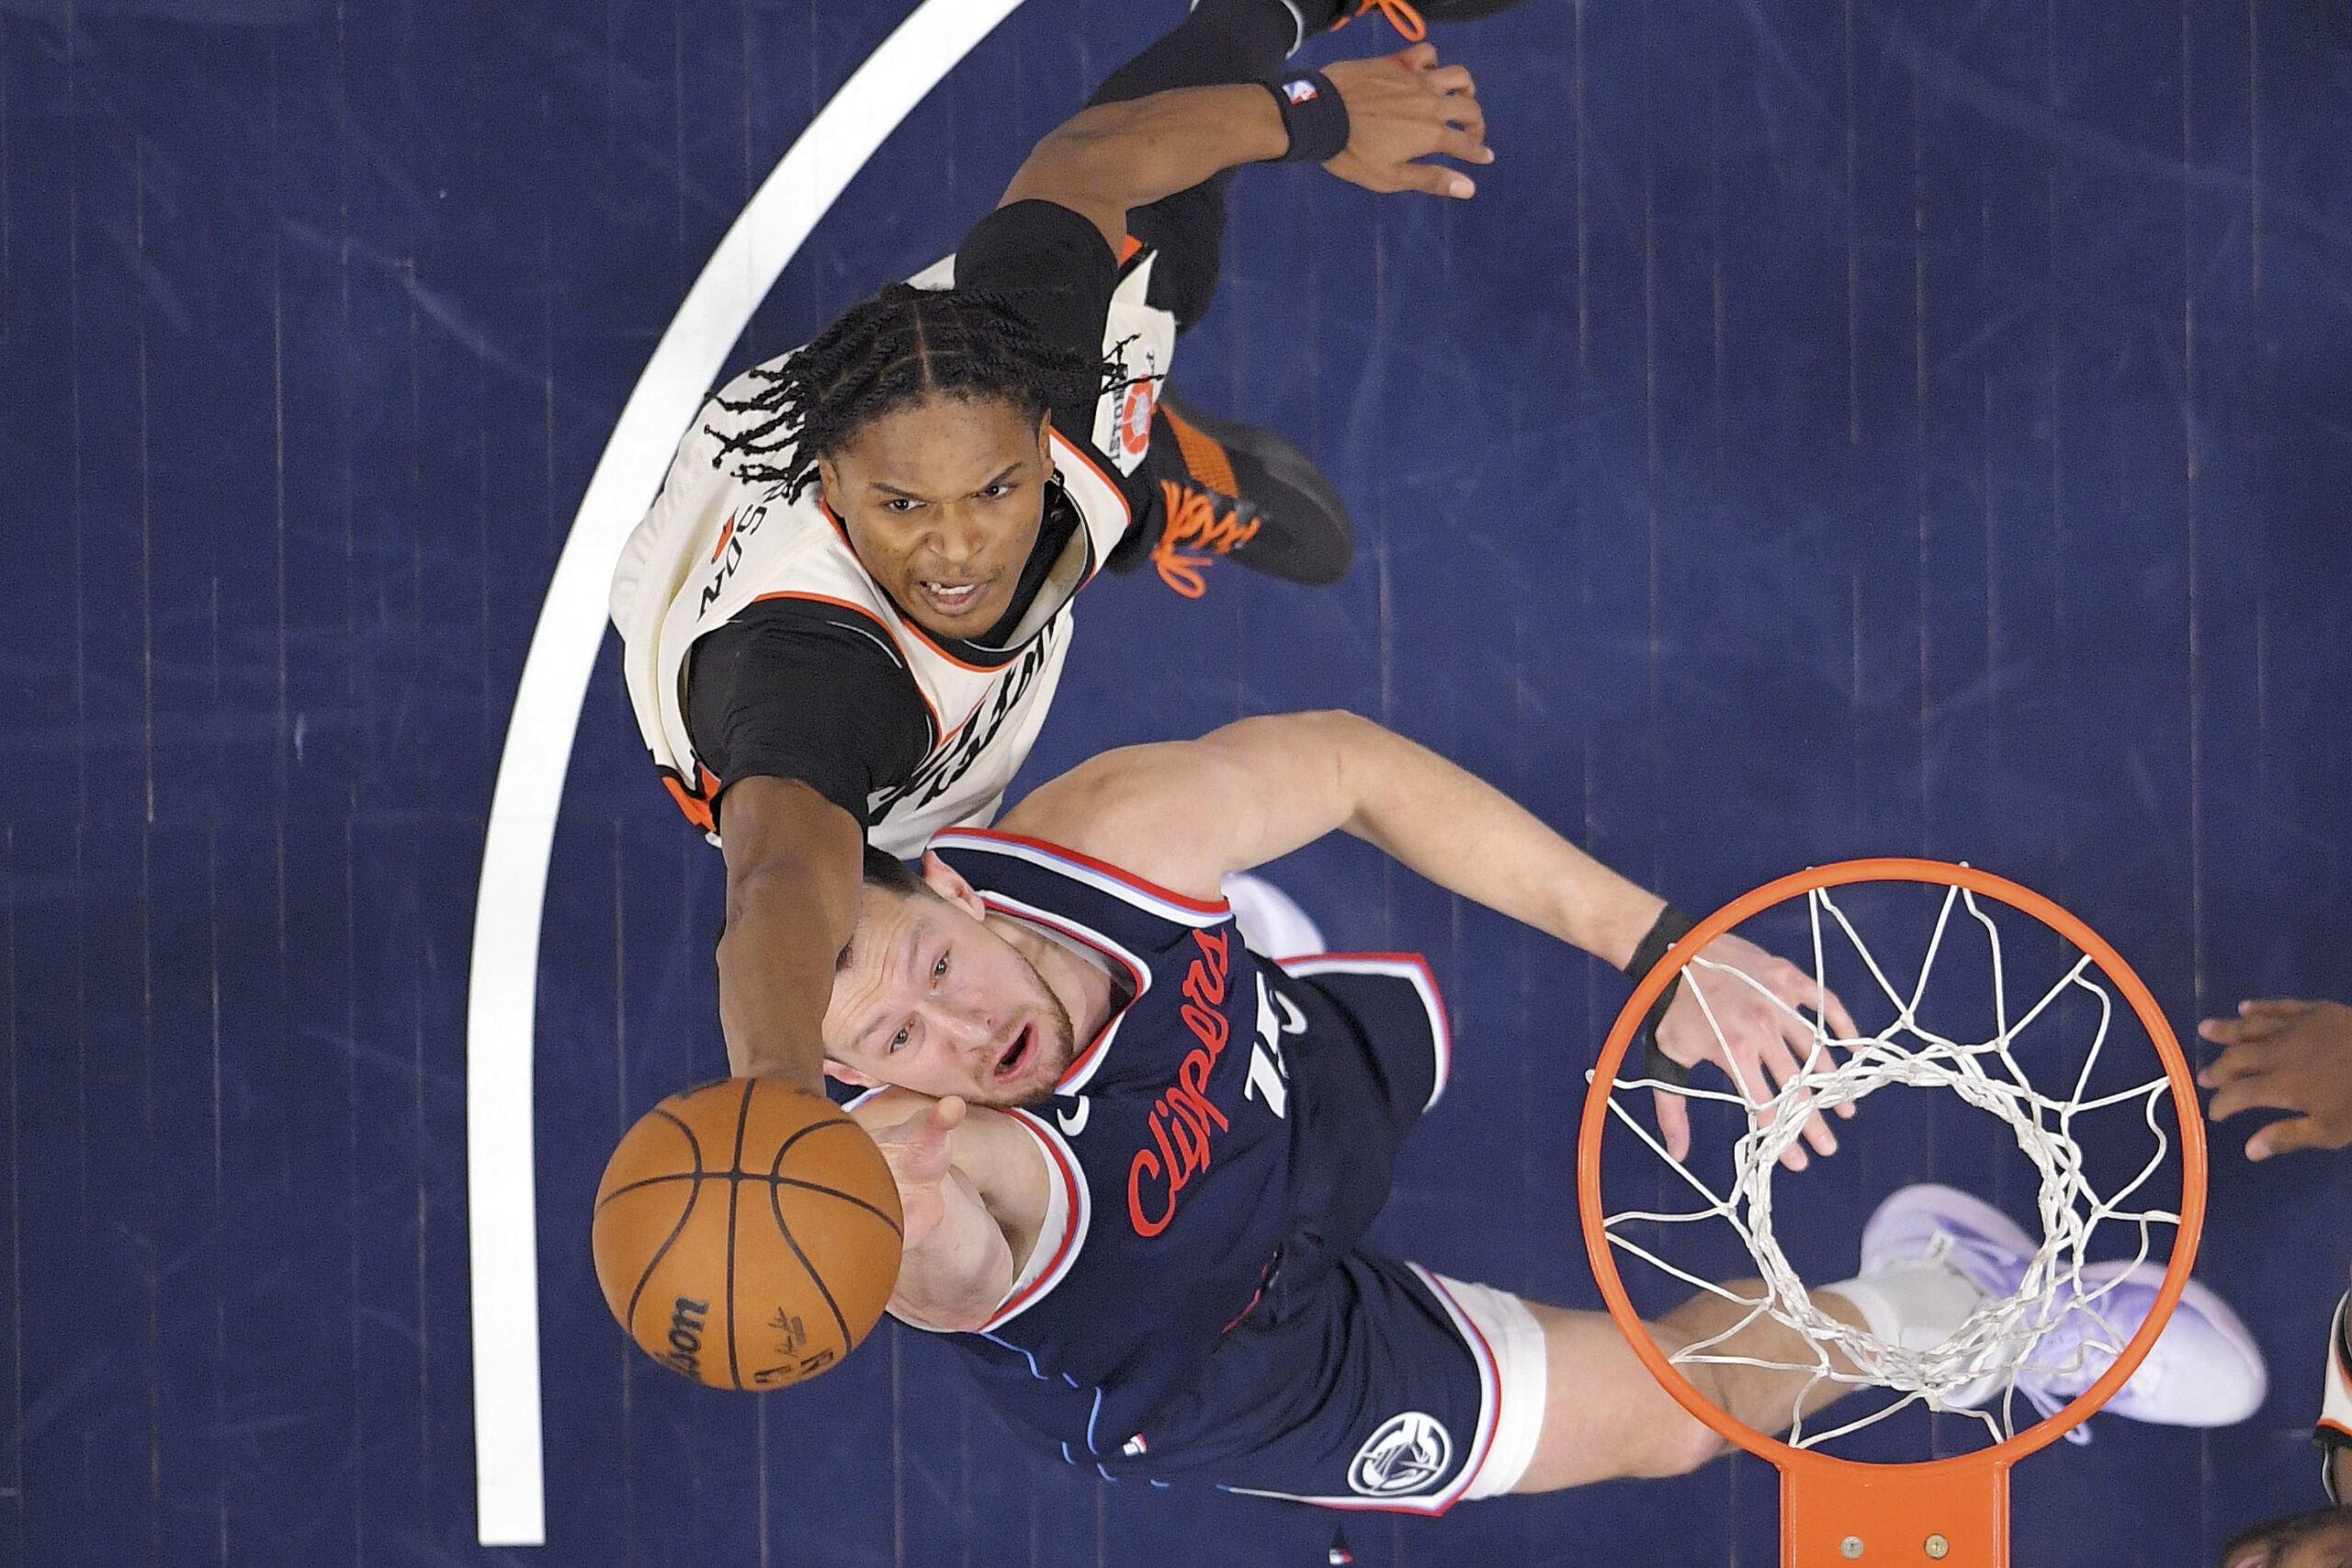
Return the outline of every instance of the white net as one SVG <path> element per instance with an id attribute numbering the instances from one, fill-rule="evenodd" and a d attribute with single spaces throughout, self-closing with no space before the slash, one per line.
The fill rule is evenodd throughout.
<path id="1" fill-rule="evenodd" d="M 1611 1116 L 1646 1145 L 1698 1201 L 1696 1208 L 1621 1210 L 1603 1221 L 1614 1247 L 1744 1309 L 1734 1326 L 1672 1354 L 1678 1365 L 1712 1362 L 1800 1372 L 1784 1441 L 1807 1449 L 1881 1421 L 1913 1404 L 1973 1416 L 1997 1441 L 2016 1434 L 2020 1404 L 2048 1415 L 2089 1384 L 2118 1355 L 2138 1320 L 2102 1310 L 2123 1280 L 2145 1277 L 2153 1225 L 2178 1225 L 2177 1213 L 2144 1205 L 2172 1147 L 2161 1113 L 2166 1077 L 2093 1091 L 2118 1074 L 2101 1068 L 2116 1009 L 2089 954 L 2078 954 L 2022 1013 L 2011 1010 L 2001 931 L 1970 890 L 1950 887 L 1938 908 L 1915 984 L 1901 988 L 1827 889 L 1807 894 L 1815 983 L 1828 987 L 1826 952 L 1839 935 L 1895 1012 L 1892 1023 L 1859 1039 L 1832 1042 L 1820 1018 L 1799 1012 L 1743 969 L 1696 957 L 1686 969 L 1753 989 L 1812 1032 L 1798 1070 L 1774 1091 L 1764 1082 L 1740 1082 L 1739 1094 L 1690 1084 L 1676 1092 L 1739 1107 L 1747 1130 L 1735 1140 L 1728 1187 L 1720 1191 L 1670 1155 L 1647 1123 L 1646 1095 L 1631 1106 L 1612 1093 Z M 1893 1084 L 1947 1090 L 2004 1122 L 2039 1175 L 2037 1202 L 2043 1235 L 2010 1294 L 1984 1302 L 1946 1341 L 1925 1348 L 1891 1343 L 1821 1311 L 1786 1258 L 1775 1230 L 1774 1179 L 1812 1113 L 1833 1111 Z M 1948 944 L 1956 908 L 1973 918 L 1989 945 L 1991 1026 L 1983 1039 L 1953 1039 L 1928 1028 L 1920 1016 L 1932 977 Z M 1722 1221 L 1738 1232 L 1767 1290 L 1761 1299 L 1734 1292 L 1668 1259 L 1673 1228 Z M 2084 1158 L 2086 1123 L 2102 1111 L 2146 1129 L 2149 1157 L 2107 1176 L 2103 1192 Z M 1823 1382 L 1894 1391 L 1877 1408 L 1808 1430 L 1804 1410 Z M 2068 1050 L 2026 1049 L 2019 1037 L 2071 996 L 2089 1003 L 2090 1024 Z M 1810 1355 L 1800 1362 L 1738 1354 L 1743 1332 L 1766 1315 L 1800 1335 Z M 2130 1232 L 2131 1268 L 2092 1264 L 2094 1234 L 2110 1224 Z M 1707 987 L 1688 986 L 1714 1032 L 1718 1064 L 1731 1061 Z M 2052 1089 L 2035 1084 L 2028 1060 L 2049 1071 L 2053 1058 L 2064 1081 Z M 1669 1087 L 1620 1073 L 1618 1091 Z"/>

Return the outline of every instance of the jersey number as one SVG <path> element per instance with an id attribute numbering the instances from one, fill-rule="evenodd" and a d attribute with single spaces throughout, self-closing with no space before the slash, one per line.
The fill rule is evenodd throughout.
<path id="1" fill-rule="evenodd" d="M 1257 1018 L 1250 1066 L 1244 1090 L 1245 1099 L 1261 1099 L 1278 1118 L 1286 1118 L 1287 1071 L 1280 1043 L 1281 1034 L 1304 1032 L 1306 1019 L 1287 998 L 1271 994 L 1261 972 L 1255 975 L 1257 992 Z M 1283 1017 L 1277 1018 L 1275 1003 L 1279 1002 Z"/>

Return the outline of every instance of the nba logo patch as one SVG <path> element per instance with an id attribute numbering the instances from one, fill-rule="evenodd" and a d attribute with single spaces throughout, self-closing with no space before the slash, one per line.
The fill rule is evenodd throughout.
<path id="1" fill-rule="evenodd" d="M 1283 89 L 1288 101 L 1295 105 L 1309 101 L 1317 97 L 1317 91 L 1311 81 L 1303 78 L 1290 81 L 1283 84 Z"/>
<path id="2" fill-rule="evenodd" d="M 1442 1422 L 1424 1413 L 1410 1410 L 1388 1419 L 1365 1441 L 1350 1465 L 1347 1479 L 1351 1491 L 1373 1497 L 1400 1496 L 1422 1491 L 1446 1475 L 1452 1459 L 1450 1436 Z"/>

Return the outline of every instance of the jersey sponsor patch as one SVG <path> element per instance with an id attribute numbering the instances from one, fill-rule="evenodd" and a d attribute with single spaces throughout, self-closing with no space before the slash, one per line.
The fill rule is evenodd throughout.
<path id="1" fill-rule="evenodd" d="M 1159 384 L 1157 378 L 1148 375 L 1129 383 L 1123 390 L 1115 426 L 1116 454 L 1122 471 L 1131 472 L 1148 452 Z"/>
<path id="2" fill-rule="evenodd" d="M 1394 1416 L 1379 1427 L 1359 1450 L 1350 1466 L 1347 1478 L 1351 1490 L 1369 1497 L 1406 1496 L 1425 1490 L 1446 1475 L 1452 1461 L 1452 1440 L 1443 1424 L 1426 1413 L 1409 1410 Z"/>

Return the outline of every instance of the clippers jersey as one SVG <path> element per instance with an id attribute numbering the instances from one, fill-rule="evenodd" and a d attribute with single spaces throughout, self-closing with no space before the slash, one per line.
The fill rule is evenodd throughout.
<path id="1" fill-rule="evenodd" d="M 983 1329 L 952 1336 L 993 1405 L 1025 1437 L 1071 1462 L 1137 1469 L 1147 1425 L 1194 1385 L 1228 1328 L 1329 1272 L 1385 1203 L 1395 1143 L 1442 1089 L 1446 1042 L 1442 1007 L 1425 965 L 1415 955 L 1331 955 L 1280 967 L 1248 950 L 1227 906 L 1177 896 L 1057 846 L 1008 835 L 953 830 L 930 845 L 975 886 L 990 912 L 1023 920 L 1101 958 L 1132 996 L 1075 1058 L 1049 1103 L 1012 1113 L 1045 1151 L 1052 1196 L 1045 1227 L 1012 1290 Z"/>
<path id="2" fill-rule="evenodd" d="M 727 410 L 759 390 L 758 374 L 790 355 L 744 373 L 704 405 L 673 457 L 662 493 L 627 542 L 611 587 L 610 615 L 624 641 L 624 672 L 639 729 L 668 789 L 691 821 L 712 833 L 711 799 L 720 783 L 696 754 L 685 717 L 684 683 L 694 644 L 756 602 L 785 597 L 812 602 L 884 645 L 914 682 L 929 716 L 930 749 L 910 776 L 878 788 L 868 797 L 869 842 L 902 858 L 913 854 L 932 832 L 955 823 L 988 821 L 1038 733 L 1054 694 L 1071 637 L 1070 602 L 1130 529 L 1130 503 L 1102 455 L 1122 474 L 1132 474 L 1146 455 L 1158 386 L 1173 353 L 1174 317 L 1145 302 L 1154 254 L 1131 254 L 1109 305 L 1103 353 L 1120 367 L 1115 385 L 1099 400 L 1091 452 L 1053 431 L 1054 486 L 1076 511 L 1080 524 L 1002 649 L 950 651 L 904 615 L 872 579 L 813 484 L 790 502 L 778 483 L 738 479 L 720 440 L 768 417 Z M 918 288 L 946 288 L 953 280 L 953 256 L 910 279 Z"/>

